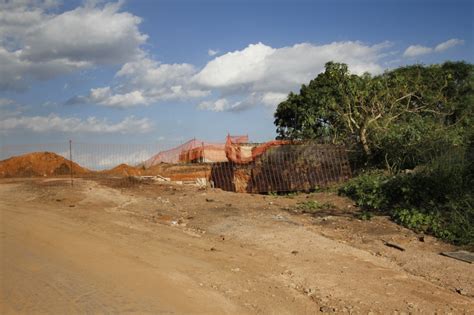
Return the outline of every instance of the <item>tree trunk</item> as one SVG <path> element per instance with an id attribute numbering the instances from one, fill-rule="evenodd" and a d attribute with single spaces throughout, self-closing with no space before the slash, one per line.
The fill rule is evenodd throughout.
<path id="1" fill-rule="evenodd" d="M 369 159 L 371 155 L 371 151 L 367 140 L 367 129 L 364 125 L 359 131 L 359 134 L 360 142 L 362 145 L 362 147 L 367 158 L 368 159 Z"/>

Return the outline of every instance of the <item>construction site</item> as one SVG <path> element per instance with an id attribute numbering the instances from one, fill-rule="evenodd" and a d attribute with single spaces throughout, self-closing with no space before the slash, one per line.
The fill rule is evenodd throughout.
<path id="1" fill-rule="evenodd" d="M 40 313 L 266 314 L 303 314 L 326 313 L 361 314 L 409 314 L 413 313 L 466 314 L 473 312 L 474 276 L 471 263 L 443 256 L 439 253 L 454 251 L 457 247 L 430 236 L 413 232 L 380 215 L 368 221 L 361 218 L 363 213 L 350 199 L 338 195 L 333 188 L 353 176 L 345 147 L 319 143 L 274 140 L 264 143 L 252 143 L 247 136 L 227 136 L 221 144 L 193 139 L 173 148 L 156 151 L 154 146 L 95 145 L 70 143 L 48 145 L 2 147 L 0 166 L 1 255 L 1 314 Z M 131 156 L 128 151 L 144 153 Z"/>
<path id="2" fill-rule="evenodd" d="M 105 149 L 86 144 L 76 144 L 71 141 L 68 150 L 55 150 L 59 152 L 34 152 L 15 155 L 18 149 L 29 151 L 33 148 L 29 146 L 3 148 L 2 154 L 10 157 L 0 162 L 0 177 L 27 177 L 68 176 L 73 180 L 77 178 L 101 178 L 132 177 L 136 180 L 174 181 L 180 183 L 208 185 L 213 188 L 236 192 L 259 193 L 302 191 L 310 191 L 346 180 L 352 176 L 346 152 L 343 147 L 309 142 L 297 142 L 277 140 L 261 143 L 250 143 L 247 136 L 232 136 L 228 135 L 224 143 L 211 143 L 193 139 L 179 146 L 152 154 L 145 159 L 143 155 L 131 160 L 124 160 L 124 155 L 131 155 L 123 151 L 135 150 L 141 152 L 152 152 L 146 144 L 140 149 L 135 146 L 111 145 Z M 99 159 L 105 159 L 114 166 L 107 169 L 100 169 Z"/>

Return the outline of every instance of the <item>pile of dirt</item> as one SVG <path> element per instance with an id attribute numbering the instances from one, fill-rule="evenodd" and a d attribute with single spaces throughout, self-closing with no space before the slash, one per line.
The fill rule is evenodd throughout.
<path id="1" fill-rule="evenodd" d="M 50 152 L 36 152 L 18 156 L 12 157 L 6 160 L 0 161 L 0 177 L 23 177 L 46 176 L 69 175 L 71 170 L 71 161 L 57 154 Z M 72 163 L 72 167 L 74 175 L 81 175 L 89 173 L 90 171 L 73 162 Z"/>
<path id="2" fill-rule="evenodd" d="M 107 170 L 102 172 L 103 174 L 119 176 L 138 176 L 142 175 L 143 171 L 141 168 L 137 168 L 126 164 L 121 164 L 117 166 L 109 170 Z"/>

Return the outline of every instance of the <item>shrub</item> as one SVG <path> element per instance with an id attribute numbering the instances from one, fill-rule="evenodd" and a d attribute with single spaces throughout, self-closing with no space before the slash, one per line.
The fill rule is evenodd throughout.
<path id="1" fill-rule="evenodd" d="M 339 189 L 339 194 L 346 195 L 355 201 L 358 206 L 365 210 L 382 210 L 386 208 L 388 204 L 386 197 L 381 190 L 389 177 L 382 172 L 378 171 L 373 171 L 371 172 L 364 173 L 351 180 Z"/>
<path id="2" fill-rule="evenodd" d="M 428 233 L 457 244 L 463 244 L 474 245 L 474 199 L 472 165 L 471 151 L 452 150 L 450 154 L 440 156 L 412 173 L 389 176 L 379 172 L 372 172 L 363 174 L 351 180 L 339 189 L 339 193 L 350 197 L 365 211 L 377 210 L 389 213 L 394 221 L 416 231 Z"/>
<path id="3" fill-rule="evenodd" d="M 449 229 L 445 228 L 440 215 L 438 212 L 432 212 L 424 213 L 419 210 L 420 209 L 412 208 L 410 209 L 394 209 L 392 215 L 395 222 L 399 223 L 404 226 L 418 232 L 422 232 L 432 234 L 438 237 L 449 240 L 453 240 L 453 236 Z"/>

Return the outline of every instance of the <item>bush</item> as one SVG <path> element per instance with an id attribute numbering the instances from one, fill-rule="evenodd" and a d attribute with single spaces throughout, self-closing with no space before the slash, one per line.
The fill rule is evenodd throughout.
<path id="1" fill-rule="evenodd" d="M 385 195 L 382 191 L 382 188 L 390 177 L 379 171 L 374 171 L 370 172 L 364 173 L 353 179 L 339 189 L 339 194 L 347 196 L 354 200 L 358 206 L 364 210 L 382 210 L 386 208 L 388 204 L 388 201 Z"/>
<path id="2" fill-rule="evenodd" d="M 441 156 L 412 173 L 389 176 L 379 172 L 373 172 L 365 173 L 353 179 L 339 189 L 339 193 L 351 197 L 364 211 L 371 210 L 382 211 L 389 214 L 395 222 L 417 231 L 428 233 L 457 244 L 463 244 L 474 245 L 474 199 L 472 165 L 472 159 L 470 150 L 452 150 L 450 154 Z"/>
<path id="3" fill-rule="evenodd" d="M 409 209 L 394 209 L 392 215 L 395 222 L 399 223 L 404 226 L 418 232 L 422 232 L 435 235 L 440 238 L 448 240 L 453 241 L 453 236 L 451 232 L 446 228 L 442 222 L 441 215 L 437 212 L 432 212 L 424 213 L 419 210 L 415 208 Z"/>

